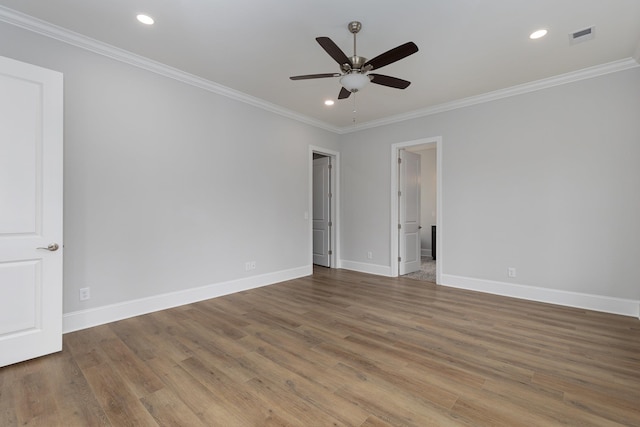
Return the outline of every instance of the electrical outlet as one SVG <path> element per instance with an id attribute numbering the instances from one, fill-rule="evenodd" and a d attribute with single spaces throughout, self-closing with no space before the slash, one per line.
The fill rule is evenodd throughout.
<path id="1" fill-rule="evenodd" d="M 250 269 L 252 270 L 256 269 L 256 261 L 251 261 L 250 264 Z"/>
<path id="2" fill-rule="evenodd" d="M 516 268 L 511 267 L 507 269 L 507 273 L 508 277 L 513 278 L 517 277 L 516 276 Z"/>
<path id="3" fill-rule="evenodd" d="M 90 299 L 90 288 L 88 287 L 83 288 L 79 289 L 79 300 L 81 301 L 85 301 Z"/>
<path id="4" fill-rule="evenodd" d="M 373 255 L 371 251 L 367 252 L 367 257 L 368 259 L 372 259 L 373 257 Z"/>
<path id="5" fill-rule="evenodd" d="M 245 271 L 250 271 L 256 269 L 256 261 L 249 261 L 245 262 Z"/>

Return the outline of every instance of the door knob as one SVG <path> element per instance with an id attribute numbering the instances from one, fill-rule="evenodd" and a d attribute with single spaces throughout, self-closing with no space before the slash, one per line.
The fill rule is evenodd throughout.
<path id="1" fill-rule="evenodd" d="M 36 249 L 41 249 L 51 251 L 56 251 L 59 249 L 59 245 L 57 243 L 53 243 L 45 247 L 39 247 Z"/>

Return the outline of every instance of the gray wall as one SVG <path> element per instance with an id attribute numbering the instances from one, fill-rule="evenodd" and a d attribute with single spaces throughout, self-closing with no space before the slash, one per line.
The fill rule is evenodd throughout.
<path id="1" fill-rule="evenodd" d="M 64 264 L 64 309 L 66 313 L 258 275 L 310 265 L 310 222 L 303 217 L 308 208 L 308 180 L 309 144 L 337 150 L 336 135 L 248 105 L 0 22 L 0 55 L 64 72 L 65 95 Z M 91 287 L 91 300 L 79 303 L 78 288 Z M 245 272 L 244 262 L 256 260 L 256 270 Z"/>
<path id="2" fill-rule="evenodd" d="M 635 300 L 640 300 L 637 264 L 640 257 L 640 125 L 640 67 L 628 70 L 426 117 L 344 135 L 342 147 L 343 183 L 343 222 L 342 259 L 366 263 L 366 251 L 373 250 L 376 255 L 374 263 L 390 266 L 390 146 L 395 143 L 436 136 L 443 137 L 443 274 Z M 507 267 L 517 268 L 517 278 L 507 278 Z"/>

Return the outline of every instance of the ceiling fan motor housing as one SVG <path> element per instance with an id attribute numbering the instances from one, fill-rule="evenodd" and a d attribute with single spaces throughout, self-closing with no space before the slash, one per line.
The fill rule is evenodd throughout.
<path id="1" fill-rule="evenodd" d="M 369 69 L 362 69 L 367 60 L 367 58 L 359 56 L 351 56 L 349 59 L 351 60 L 351 64 L 346 63 L 341 65 L 341 71 L 344 73 L 348 73 L 353 71 L 366 72 L 371 70 Z"/>

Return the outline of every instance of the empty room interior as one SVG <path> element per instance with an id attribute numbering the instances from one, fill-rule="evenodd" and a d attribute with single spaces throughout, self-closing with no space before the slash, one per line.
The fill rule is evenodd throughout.
<path id="1" fill-rule="evenodd" d="M 276 2 L 152 1 L 0 0 L 0 425 L 85 426 L 640 426 L 640 3 L 634 0 L 490 1 L 453 0 Z"/>

